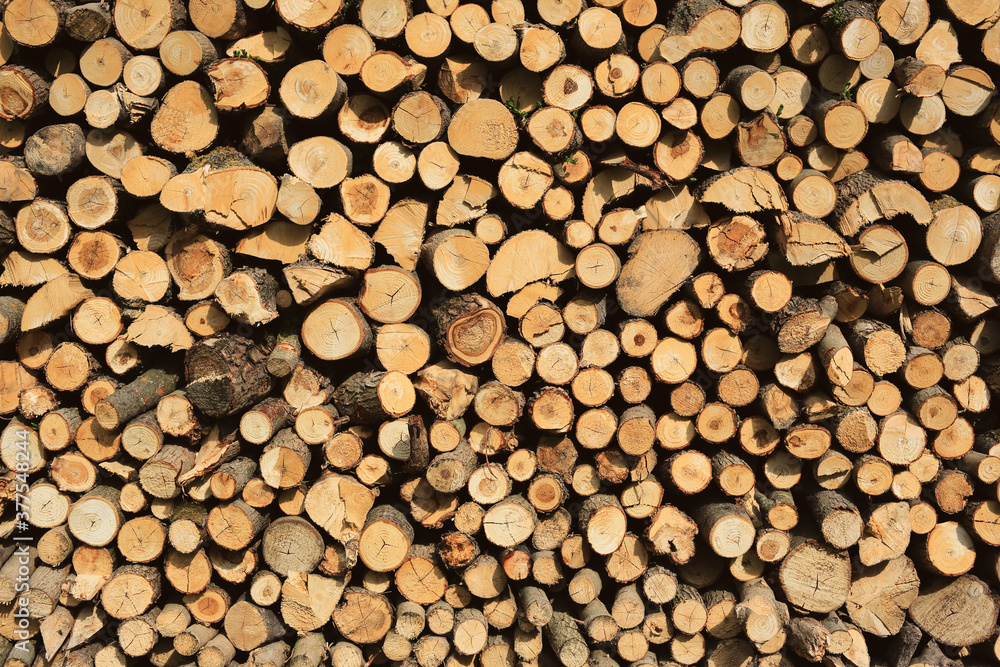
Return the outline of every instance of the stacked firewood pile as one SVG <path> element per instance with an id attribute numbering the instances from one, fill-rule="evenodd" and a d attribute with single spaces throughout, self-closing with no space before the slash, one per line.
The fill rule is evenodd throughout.
<path id="1" fill-rule="evenodd" d="M 999 658 L 1000 424 L 989 405 L 1000 384 L 1000 115 L 994 79 L 1000 59 L 1000 0 L 678 0 L 419 0 L 120 0 L 116 3 L 6 0 L 0 34 L 0 508 L 0 658 L 12 667 L 319 667 L 569 667 L 987 665 Z"/>

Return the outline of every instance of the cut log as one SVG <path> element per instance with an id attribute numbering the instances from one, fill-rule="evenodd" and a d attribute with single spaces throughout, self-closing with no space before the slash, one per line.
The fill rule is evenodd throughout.
<path id="1" fill-rule="evenodd" d="M 186 375 L 189 382 L 186 389 L 187 398 L 204 413 L 210 416 L 232 414 L 262 398 L 271 388 L 271 379 L 266 370 L 265 355 L 248 340 L 237 336 L 221 336 L 199 341 L 187 351 L 185 359 Z"/>
<path id="2" fill-rule="evenodd" d="M 690 6 L 672 8 L 667 18 L 665 33 L 659 45 L 659 55 L 668 62 L 677 63 L 692 53 L 702 51 L 723 51 L 733 46 L 739 38 L 741 30 L 741 22 L 739 16 L 733 11 L 717 2 L 709 1 Z"/>
<path id="3" fill-rule="evenodd" d="M 160 194 L 160 203 L 169 210 L 183 213 L 202 212 L 208 221 L 217 225 L 233 229 L 242 229 L 254 227 L 268 221 L 275 211 L 278 192 L 277 182 L 274 177 L 231 149 L 216 149 L 207 155 L 192 161 L 184 172 L 168 181 Z M 175 152 L 185 152 L 192 149 L 185 148 Z M 165 102 L 171 96 L 168 92 Z M 164 105 L 158 113 L 163 113 Z"/>

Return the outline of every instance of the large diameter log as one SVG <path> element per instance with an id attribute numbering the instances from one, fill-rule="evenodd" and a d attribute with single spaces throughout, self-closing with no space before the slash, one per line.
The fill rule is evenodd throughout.
<path id="1" fill-rule="evenodd" d="M 334 612 L 333 621 L 340 633 L 348 640 L 360 644 L 370 644 L 380 641 L 388 632 L 391 627 L 393 619 L 392 607 L 384 596 L 358 587 L 350 587 L 345 590 L 340 604 Z"/>
<path id="2" fill-rule="evenodd" d="M 851 578 L 851 567 L 847 552 L 840 552 L 811 541 L 805 541 L 792 548 L 782 563 L 779 574 L 782 589 L 789 603 L 809 611 L 826 613 L 838 609 L 847 600 Z"/>
<path id="3" fill-rule="evenodd" d="M 741 23 L 739 15 L 731 9 L 714 0 L 689 6 L 672 6 L 666 21 L 666 32 L 657 50 L 663 59 L 671 63 L 678 63 L 692 53 L 700 51 L 723 51 L 735 45 L 741 34 Z"/>
<path id="4" fill-rule="evenodd" d="M 700 250 L 694 240 L 684 232 L 666 230 L 646 233 L 639 236 L 629 248 L 629 259 L 622 268 L 617 284 L 617 296 L 622 309 L 634 316 L 652 316 L 692 274 L 700 259 Z"/>
<path id="5" fill-rule="evenodd" d="M 367 350 L 372 345 L 373 337 L 369 324 L 353 300 L 343 299 L 330 299 L 312 310 L 303 321 L 301 339 L 306 348 L 321 359 L 330 360 L 342 359 Z"/>
<path id="6" fill-rule="evenodd" d="M 514 151 L 517 144 L 518 130 L 510 110 L 502 103 L 495 100 L 481 99 L 470 101 L 460 106 L 458 110 L 453 116 L 447 132 L 448 142 L 453 149 L 461 155 L 498 160 L 506 160 Z"/>
<path id="7" fill-rule="evenodd" d="M 972 575 L 965 575 L 953 580 L 941 579 L 926 587 L 910 607 L 909 615 L 918 626 L 939 642 L 951 646 L 964 646 L 984 641 L 992 633 L 1000 607 L 996 596 L 985 582 Z M 961 613 L 952 613 L 951 609 L 961 609 Z"/>
<path id="8" fill-rule="evenodd" d="M 838 184 L 838 202 L 832 214 L 837 221 L 840 233 L 847 235 L 855 235 L 862 228 L 880 219 L 889 219 L 901 214 L 910 214 L 919 224 L 928 224 L 932 218 L 932 212 L 925 198 L 916 188 L 900 181 L 886 180 L 867 171 L 861 171 L 846 178 Z"/>
<path id="9" fill-rule="evenodd" d="M 906 619 L 906 611 L 918 597 L 919 578 L 912 562 L 907 557 L 900 557 L 866 569 L 852 582 L 846 605 L 846 609 L 852 621 L 865 631 L 876 636 L 889 636 L 900 632 Z"/>
<path id="10" fill-rule="evenodd" d="M 154 3 L 149 6 L 126 3 L 116 4 L 114 12 L 114 23 L 118 34 L 127 45 L 138 50 L 145 50 L 157 48 L 172 30 L 177 30 L 183 27 L 186 14 L 183 3 L 176 0 L 170 0 L 166 2 Z"/>
<path id="11" fill-rule="evenodd" d="M 434 310 L 434 315 L 438 323 L 439 340 L 451 360 L 466 366 L 474 366 L 490 360 L 506 333 L 506 320 L 502 312 L 490 301 L 476 294 L 454 297 Z"/>
<path id="12" fill-rule="evenodd" d="M 221 147 L 191 161 L 185 171 L 167 181 L 160 193 L 160 203 L 169 210 L 186 213 L 202 212 L 207 222 L 226 228 L 241 230 L 258 226 L 270 220 L 275 211 L 278 193 L 278 184 L 273 175 L 255 165 L 241 154 L 229 147 Z"/>
<path id="13" fill-rule="evenodd" d="M 250 341 L 238 336 L 226 335 L 200 341 L 187 351 L 185 358 L 185 366 L 188 383 L 185 391 L 188 398 L 196 407 L 207 415 L 217 417 L 232 414 L 264 397 L 271 390 L 272 380 L 266 369 L 266 354 Z"/>
<path id="14" fill-rule="evenodd" d="M 285 634 L 286 630 L 281 621 L 272 611 L 258 607 L 242 599 L 230 608 L 225 617 L 224 626 L 225 634 L 237 649 L 243 651 L 250 651 L 266 643 L 279 638 Z"/>

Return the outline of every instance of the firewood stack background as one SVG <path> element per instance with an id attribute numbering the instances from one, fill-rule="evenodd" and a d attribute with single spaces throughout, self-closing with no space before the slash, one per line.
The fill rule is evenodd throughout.
<path id="1" fill-rule="evenodd" d="M 115 3 L 7 0 L 0 35 L 0 459 L 0 657 L 11 667 L 319 667 L 672 667 L 986 665 L 1000 659 L 1000 425 L 990 404 L 1000 386 L 1000 116 L 994 79 L 1000 68 L 1000 0 L 921 0 L 590 0 L 121 0 Z"/>

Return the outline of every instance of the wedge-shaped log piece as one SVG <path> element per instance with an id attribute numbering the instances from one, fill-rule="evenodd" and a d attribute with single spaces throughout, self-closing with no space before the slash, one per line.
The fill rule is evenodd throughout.
<path id="1" fill-rule="evenodd" d="M 884 637 L 897 634 L 903 626 L 907 610 L 917 598 L 918 590 L 920 582 L 913 564 L 908 557 L 902 556 L 865 569 L 856 578 L 852 584 L 846 604 L 846 609 L 852 621 L 864 631 L 877 636 Z"/>
<path id="2" fill-rule="evenodd" d="M 499 193 L 498 189 L 487 181 L 474 176 L 464 175 L 458 175 L 445 193 L 437 208 L 436 224 L 441 226 L 452 227 L 480 217 L 486 213 L 486 203 Z"/>
<path id="3" fill-rule="evenodd" d="M 519 290 L 530 283 L 545 280 L 560 282 L 575 275 L 575 258 L 572 251 L 546 232 L 539 230 L 529 230 L 515 235 L 506 241 L 496 253 L 486 273 L 486 282 L 489 293 L 495 297 Z"/>
<path id="4" fill-rule="evenodd" d="M 245 324 L 257 325 L 269 322 L 278 316 L 276 297 L 278 284 L 274 277 L 262 269 L 249 268 L 234 272 L 221 281 L 215 291 L 216 302 L 234 319 Z"/>
<path id="5" fill-rule="evenodd" d="M 912 216 L 920 225 L 928 225 L 933 217 L 932 211 L 923 195 L 913 186 L 901 181 L 887 180 L 867 170 L 850 175 L 838 184 L 839 197 L 833 214 L 841 234 L 848 236 L 854 235 L 864 227 L 882 219 L 890 219 L 902 214 Z"/>
<path id="6" fill-rule="evenodd" d="M 643 231 L 652 231 L 662 229 L 688 229 L 694 227 L 704 227 L 710 223 L 710 219 L 700 204 L 690 193 L 689 188 L 685 186 L 679 190 L 675 188 L 666 188 L 658 192 L 647 200 L 644 206 L 647 216 L 642 221 Z"/>
<path id="7" fill-rule="evenodd" d="M 736 12 L 714 0 L 698 0 L 694 2 L 678 3 L 672 6 L 667 18 L 665 34 L 658 48 L 660 57 L 670 63 L 678 63 L 693 53 L 704 51 L 723 51 L 735 45 L 741 34 L 741 19 Z"/>
<path id="8" fill-rule="evenodd" d="M 685 232 L 673 230 L 664 230 L 642 233 L 629 248 L 630 258 L 623 268 L 617 284 L 617 296 L 622 309 L 633 316 L 652 316 L 669 299 L 692 274 L 700 259 L 699 245 Z"/>
<path id="9" fill-rule="evenodd" d="M 373 241 L 368 235 L 338 213 L 331 213 L 316 233 L 312 235 L 307 243 L 307 247 L 311 255 L 322 261 L 339 267 L 363 271 L 371 266 L 375 252 Z"/>
<path id="10" fill-rule="evenodd" d="M 353 542 L 355 551 L 369 512 L 374 505 L 376 493 L 352 477 L 326 472 L 310 486 L 304 501 L 304 509 L 310 520 L 336 540 L 345 546 Z"/>
<path id="11" fill-rule="evenodd" d="M 389 208 L 372 237 L 373 241 L 383 246 L 400 267 L 412 272 L 416 266 L 428 219 L 429 207 L 428 203 L 409 199 L 404 199 L 394 204 Z"/>
<path id="12" fill-rule="evenodd" d="M 739 213 L 751 213 L 767 210 L 786 211 L 789 207 L 783 190 L 769 171 L 751 167 L 739 167 L 707 179 L 698 190 L 696 196 L 700 202 L 721 204 L 731 211 Z"/>
<path id="13" fill-rule="evenodd" d="M 32 174 L 26 167 L 22 159 L 11 157 L 0 158 L 0 201 L 6 202 L 29 201 L 35 198 L 38 188 L 36 180 Z"/>
<path id="14" fill-rule="evenodd" d="M 126 339 L 139 345 L 146 347 L 160 346 L 169 348 L 172 352 L 189 349 L 194 343 L 194 339 L 181 318 L 173 308 L 155 305 L 149 305 L 144 310 L 132 323 L 127 330 Z"/>
<path id="15" fill-rule="evenodd" d="M 294 299 L 299 305 L 308 305 L 314 303 L 331 291 L 348 287 L 356 282 L 353 276 L 336 268 L 309 260 L 301 260 L 283 268 L 283 274 Z"/>
<path id="16" fill-rule="evenodd" d="M 191 162 L 186 171 L 167 182 L 160 194 L 160 203 L 169 210 L 181 213 L 203 212 L 206 221 L 227 228 L 239 230 L 255 227 L 268 221 L 274 214 L 277 202 L 278 186 L 276 179 L 268 172 L 259 168 L 231 148 L 221 148 Z"/>
<path id="17" fill-rule="evenodd" d="M 68 273 L 66 267 L 58 260 L 52 257 L 28 252 L 19 249 L 11 252 L 2 263 L 3 272 L 0 276 L 0 286 L 6 286 L 29 287 L 43 284 Z"/>
<path id="18" fill-rule="evenodd" d="M 298 632 L 317 630 L 330 621 L 335 608 L 340 601 L 345 588 L 345 581 L 341 579 L 329 578 L 316 574 L 309 574 L 299 571 L 291 571 L 282 586 L 281 613 L 284 623 Z"/>
<path id="19" fill-rule="evenodd" d="M 282 220 L 274 220 L 257 228 L 240 239 L 235 249 L 236 253 L 242 254 L 263 259 L 275 260 L 285 264 L 294 263 L 300 257 L 306 254 L 307 243 L 310 237 L 311 227 L 297 224 Z"/>
<path id="20" fill-rule="evenodd" d="M 596 228 L 602 218 L 604 207 L 634 192 L 635 188 L 639 186 L 652 187 L 652 181 L 647 177 L 624 167 L 614 167 L 602 171 L 589 181 L 585 190 L 581 205 L 584 220 L 592 226 Z"/>
<path id="21" fill-rule="evenodd" d="M 787 211 L 778 215 L 776 223 L 772 229 L 772 235 L 788 262 L 794 266 L 810 266 L 824 263 L 832 259 L 847 256 L 849 248 L 843 237 L 823 221 L 808 215 L 795 211 Z"/>
<path id="22" fill-rule="evenodd" d="M 21 320 L 21 331 L 30 331 L 38 328 L 67 315 L 79 304 L 87 298 L 95 295 L 83 285 L 79 277 L 73 274 L 64 274 L 49 281 L 39 289 L 28 299 Z"/>

